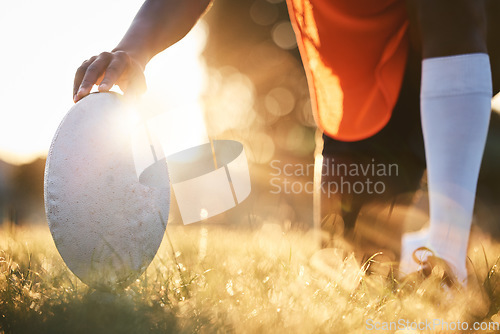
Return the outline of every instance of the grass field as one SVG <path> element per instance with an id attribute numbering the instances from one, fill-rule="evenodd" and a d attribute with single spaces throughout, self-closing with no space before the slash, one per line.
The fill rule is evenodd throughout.
<path id="1" fill-rule="evenodd" d="M 92 290 L 79 281 L 67 268 L 57 252 L 47 227 L 4 227 L 0 232 L 0 333 L 290 333 L 456 333 L 461 331 L 432 330 L 401 330 L 400 326 L 391 330 L 373 330 L 377 321 L 379 329 L 387 322 L 410 321 L 429 321 L 440 319 L 450 322 L 463 321 L 470 328 L 475 321 L 490 326 L 490 330 L 463 332 L 470 333 L 498 333 L 489 322 L 500 323 L 500 270 L 497 263 L 500 247 L 486 240 L 473 245 L 470 256 L 479 280 L 467 292 L 442 289 L 438 279 L 414 280 L 396 279 L 388 263 L 381 265 L 388 267 L 384 274 L 368 274 L 365 269 L 379 257 L 359 266 L 353 255 L 338 249 L 318 251 L 311 234 L 293 230 L 285 233 L 276 225 L 266 225 L 260 230 L 232 230 L 219 227 L 169 227 L 168 234 L 172 243 L 166 238 L 153 262 L 142 276 L 126 289 L 112 294 Z"/>

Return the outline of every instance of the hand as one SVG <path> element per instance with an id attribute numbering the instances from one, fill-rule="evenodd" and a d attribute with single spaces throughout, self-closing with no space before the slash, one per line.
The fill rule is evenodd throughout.
<path id="1" fill-rule="evenodd" d="M 99 92 L 105 92 L 110 90 L 114 84 L 117 84 L 124 93 L 129 94 L 141 94 L 145 92 L 146 88 L 146 81 L 143 73 L 144 68 L 125 51 L 114 51 L 110 52 L 104 52 L 85 61 L 82 64 L 78 69 L 75 75 L 73 91 L 73 100 L 76 102 L 89 94 L 94 84 L 97 84 Z"/>

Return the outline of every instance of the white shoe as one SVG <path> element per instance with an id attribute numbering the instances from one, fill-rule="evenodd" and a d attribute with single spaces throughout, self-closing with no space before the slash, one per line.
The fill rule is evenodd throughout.
<path id="1" fill-rule="evenodd" d="M 407 233 L 402 236 L 401 256 L 399 269 L 401 274 L 406 275 L 417 272 L 421 273 L 426 277 L 430 276 L 435 267 L 438 267 L 442 270 L 437 270 L 441 275 L 445 284 L 449 286 L 459 284 L 463 286 L 467 285 L 467 270 L 465 264 L 465 258 L 462 266 L 454 266 L 452 262 L 436 253 L 431 245 L 429 245 L 428 230 L 424 229 L 416 232 Z"/>
<path id="2" fill-rule="evenodd" d="M 420 271 L 422 269 L 420 264 L 414 260 L 413 256 L 415 250 L 421 247 L 427 247 L 428 239 L 428 229 L 423 229 L 416 232 L 411 232 L 403 234 L 402 238 L 401 247 L 401 254 L 400 259 L 399 270 L 403 275 L 407 275 L 411 273 Z M 425 257 L 425 254 L 421 254 Z M 423 261 L 426 258 L 422 258 Z"/>

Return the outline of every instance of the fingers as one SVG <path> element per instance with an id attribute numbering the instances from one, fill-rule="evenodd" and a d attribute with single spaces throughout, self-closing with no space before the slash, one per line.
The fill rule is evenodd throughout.
<path id="1" fill-rule="evenodd" d="M 102 52 L 99 56 L 91 58 L 83 63 L 77 71 L 75 78 L 74 87 L 74 101 L 76 102 L 90 93 L 93 85 L 97 83 L 99 78 L 105 73 L 107 68 L 111 61 L 112 57 L 111 53 L 107 52 Z"/>
<path id="2" fill-rule="evenodd" d="M 89 94 L 94 84 L 99 84 L 98 88 L 100 92 L 105 92 L 110 90 L 114 84 L 120 85 L 121 90 L 128 95 L 141 95 L 146 89 L 146 82 L 143 72 L 144 68 L 124 51 L 115 51 L 110 53 L 108 52 L 101 53 L 99 56 L 95 56 L 82 63 L 75 75 L 73 94 L 74 103 Z"/>
<path id="3" fill-rule="evenodd" d="M 107 67 L 103 78 L 99 86 L 99 91 L 109 91 L 114 84 L 115 84 L 130 65 L 130 61 L 129 57 L 125 52 L 121 51 L 117 51 L 112 54 L 112 58 Z"/>
<path id="4" fill-rule="evenodd" d="M 87 69 L 92 62 L 98 57 L 96 56 L 93 57 L 83 62 L 81 66 L 77 69 L 75 76 L 73 90 L 73 94 L 75 102 L 76 102 L 75 98 L 76 98 L 78 90 L 79 90 L 80 86 Z"/>

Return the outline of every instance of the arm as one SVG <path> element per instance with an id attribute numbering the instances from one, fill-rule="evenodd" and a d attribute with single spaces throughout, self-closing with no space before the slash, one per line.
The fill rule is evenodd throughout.
<path id="1" fill-rule="evenodd" d="M 114 84 L 118 84 L 123 91 L 142 93 L 146 88 L 145 79 L 143 73 L 145 66 L 154 56 L 183 38 L 191 29 L 211 4 L 211 0 L 146 0 L 140 9 L 127 32 L 116 48 L 109 52 L 104 52 L 87 60 L 78 68 L 75 77 L 73 92 L 75 102 L 89 94 L 93 84 L 99 84 L 99 91 L 108 91 Z"/>

